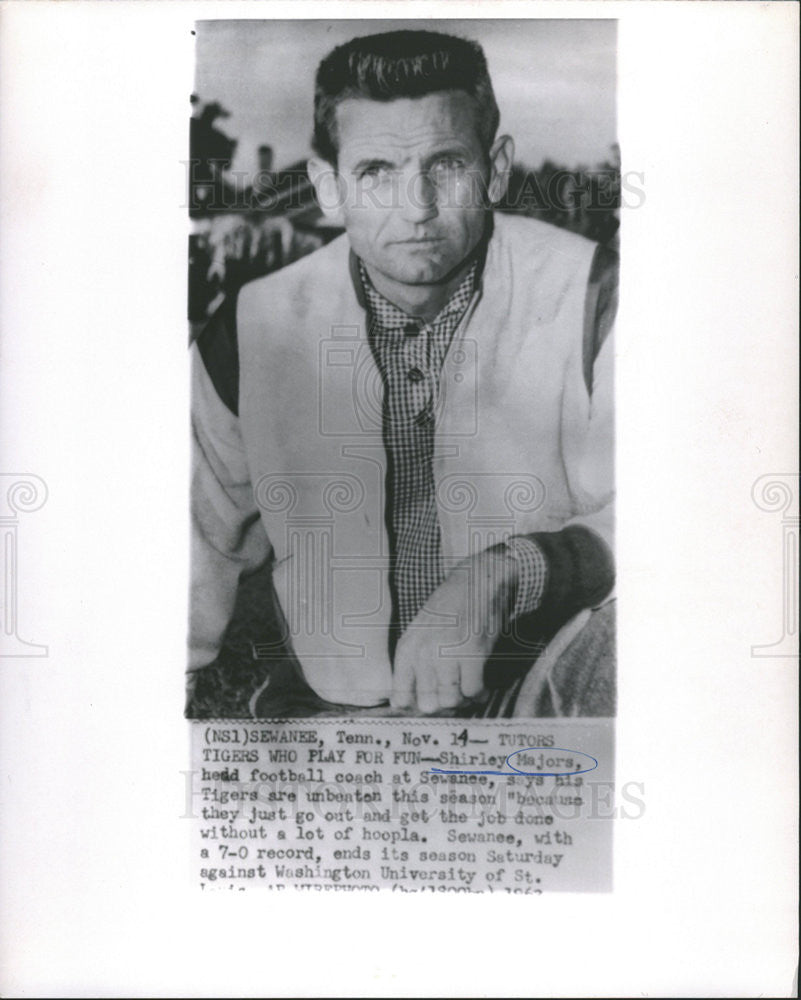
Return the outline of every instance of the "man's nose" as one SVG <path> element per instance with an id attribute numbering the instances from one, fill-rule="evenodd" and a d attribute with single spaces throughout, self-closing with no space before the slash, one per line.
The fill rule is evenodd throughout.
<path id="1" fill-rule="evenodd" d="M 418 223 L 427 221 L 437 215 L 437 189 L 426 171 L 417 171 L 405 176 L 402 184 L 400 197 L 401 201 L 400 207 L 403 216 L 406 221 Z"/>

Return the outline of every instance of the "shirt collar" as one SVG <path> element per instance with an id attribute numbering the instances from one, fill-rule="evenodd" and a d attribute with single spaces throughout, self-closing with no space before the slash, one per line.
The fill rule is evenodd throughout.
<path id="1" fill-rule="evenodd" d="M 357 258 L 359 280 L 361 284 L 367 310 L 377 325 L 384 329 L 392 329 L 405 326 L 412 322 L 420 322 L 416 318 L 408 314 L 385 298 L 374 286 L 362 261 Z M 455 313 L 463 313 L 474 291 L 478 264 L 474 262 L 446 303 L 429 325 L 433 326 Z"/>
<path id="2" fill-rule="evenodd" d="M 469 288 L 468 301 L 476 287 L 481 288 L 487 253 L 494 229 L 494 215 L 489 211 L 485 233 L 472 255 L 475 263 L 433 322 L 439 321 L 443 316 L 460 307 L 463 289 Z M 349 256 L 349 270 L 352 284 L 359 305 L 366 311 L 371 312 L 376 300 L 371 297 L 376 296 L 388 309 L 397 311 L 400 326 L 407 324 L 413 319 L 382 296 L 375 289 L 360 258 L 351 249 Z M 368 292 L 373 294 L 368 299 Z"/>

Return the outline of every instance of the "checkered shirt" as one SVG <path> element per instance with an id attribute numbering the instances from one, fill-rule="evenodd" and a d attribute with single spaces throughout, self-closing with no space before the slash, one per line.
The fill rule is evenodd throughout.
<path id="1" fill-rule="evenodd" d="M 359 260 L 359 273 L 368 307 L 370 345 L 385 386 L 383 435 L 389 463 L 387 485 L 391 530 L 391 559 L 390 578 L 396 624 L 403 632 L 444 578 L 433 466 L 435 413 L 443 364 L 454 333 L 469 304 L 476 286 L 477 264 L 473 265 L 444 307 L 429 324 L 412 317 L 384 298 L 373 286 L 363 264 Z M 538 608 L 545 587 L 547 567 L 544 555 L 534 541 L 518 535 L 506 544 L 518 565 L 518 584 L 512 618 Z"/>

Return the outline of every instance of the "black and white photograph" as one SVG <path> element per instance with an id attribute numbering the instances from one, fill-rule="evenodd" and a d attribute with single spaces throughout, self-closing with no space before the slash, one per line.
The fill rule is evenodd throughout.
<path id="1" fill-rule="evenodd" d="M 195 84 L 191 99 L 188 181 L 191 236 L 188 285 L 192 375 L 192 538 L 188 718 L 375 717 L 519 718 L 612 717 L 616 711 L 614 337 L 620 247 L 621 163 L 616 131 L 616 23 L 613 19 L 453 21 L 198 21 Z"/>
<path id="2" fill-rule="evenodd" d="M 730 997 L 798 996 L 798 558 L 799 4 L 720 0 L 184 0 L 0 1 L 0 927 L 0 994 L 4 997 Z"/>

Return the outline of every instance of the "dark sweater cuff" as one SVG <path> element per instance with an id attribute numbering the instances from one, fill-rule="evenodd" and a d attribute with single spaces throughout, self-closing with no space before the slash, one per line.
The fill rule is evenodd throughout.
<path id="1" fill-rule="evenodd" d="M 599 605 L 611 592 L 615 579 L 614 558 L 608 545 L 597 533 L 583 526 L 572 525 L 557 532 L 541 532 L 528 535 L 541 549 L 547 559 L 548 577 L 540 609 L 543 616 L 551 620 L 566 621 L 581 610 Z"/>

